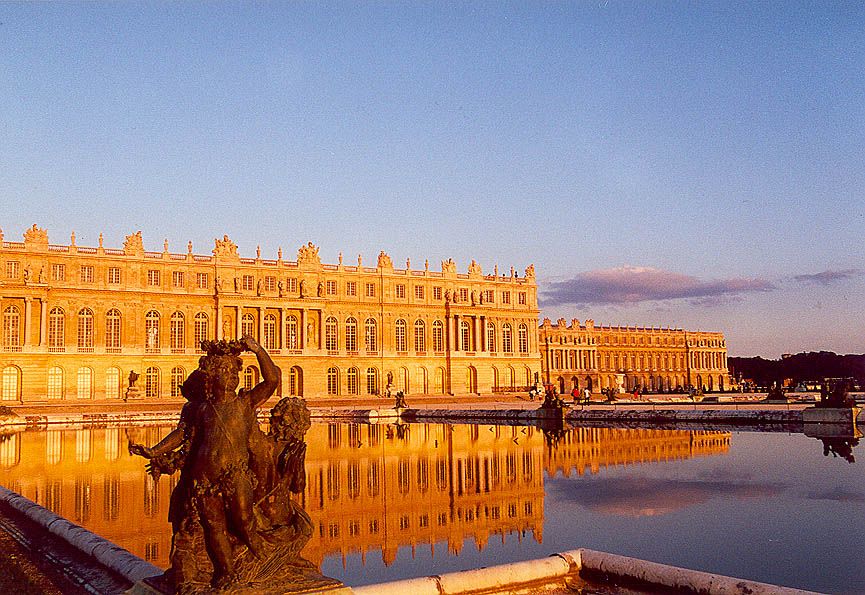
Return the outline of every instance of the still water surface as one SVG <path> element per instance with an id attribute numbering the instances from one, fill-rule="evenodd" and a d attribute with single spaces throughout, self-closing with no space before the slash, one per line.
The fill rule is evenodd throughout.
<path id="1" fill-rule="evenodd" d="M 356 424 L 315 424 L 308 434 L 307 489 L 299 498 L 315 523 L 316 533 L 303 553 L 329 576 L 356 585 L 542 557 L 558 551 L 584 547 L 777 584 L 834 593 L 865 593 L 865 557 L 860 541 L 865 532 L 865 475 L 862 464 L 824 456 L 821 442 L 798 434 L 775 434 L 610 429 L 574 429 L 555 440 L 536 429 L 493 426 L 417 424 L 403 431 L 387 426 Z M 126 453 L 127 429 L 135 440 L 155 444 L 171 427 L 79 428 L 21 431 L 0 442 L 0 483 L 81 524 L 158 565 L 167 567 L 171 536 L 166 517 L 174 476 L 155 482 L 144 473 L 143 464 Z"/>

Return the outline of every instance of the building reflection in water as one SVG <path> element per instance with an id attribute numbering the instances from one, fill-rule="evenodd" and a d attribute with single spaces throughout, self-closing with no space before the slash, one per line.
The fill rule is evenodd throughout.
<path id="1" fill-rule="evenodd" d="M 490 538 L 514 534 L 518 540 L 530 533 L 539 543 L 543 539 L 544 475 L 596 473 L 601 467 L 673 460 L 728 452 L 730 433 L 635 429 L 579 429 L 564 431 L 552 441 L 536 428 L 521 427 L 432 424 L 397 426 L 354 424 L 315 424 L 307 434 L 307 488 L 300 497 L 318 532 L 304 551 L 304 556 L 317 564 L 331 556 L 380 551 L 386 565 L 395 560 L 399 547 L 425 545 L 458 554 L 468 537 L 482 550 Z M 128 456 L 126 431 L 119 427 L 30 430 L 4 436 L 0 442 L 1 484 L 117 543 L 141 557 L 163 567 L 167 566 L 172 532 L 166 517 L 169 497 L 177 478 L 173 476 L 154 481 L 144 470 L 141 460 Z M 136 428 L 137 440 L 154 445 L 171 430 L 171 426 Z"/>

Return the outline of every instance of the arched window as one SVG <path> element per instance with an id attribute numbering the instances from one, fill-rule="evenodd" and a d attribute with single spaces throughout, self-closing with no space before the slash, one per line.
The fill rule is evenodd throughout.
<path id="1" fill-rule="evenodd" d="M 20 351 L 20 314 L 17 306 L 11 305 L 3 311 L 3 346 L 5 351 Z"/>
<path id="2" fill-rule="evenodd" d="M 365 322 L 365 349 L 368 351 L 377 351 L 377 324 L 376 320 L 372 318 L 368 318 Z"/>
<path id="3" fill-rule="evenodd" d="M 88 399 L 92 398 L 93 394 L 92 369 L 88 367 L 82 367 L 78 369 L 77 376 L 77 397 L 80 399 Z"/>
<path id="4" fill-rule="evenodd" d="M 93 311 L 88 308 L 83 308 L 78 312 L 77 346 L 79 351 L 89 352 L 93 350 Z"/>
<path id="5" fill-rule="evenodd" d="M 115 308 L 111 308 L 106 314 L 106 320 L 105 343 L 106 349 L 111 350 L 119 350 L 121 346 L 121 337 L 122 319 L 120 311 Z"/>
<path id="6" fill-rule="evenodd" d="M 528 330 L 526 324 L 520 324 L 518 328 L 518 344 L 519 352 L 523 354 L 528 353 Z"/>
<path id="7" fill-rule="evenodd" d="M 47 397 L 49 399 L 62 399 L 64 394 L 64 370 L 56 365 L 48 370 Z"/>
<path id="8" fill-rule="evenodd" d="M 299 349 L 298 326 L 298 319 L 293 315 L 291 315 L 286 318 L 286 330 L 285 328 L 286 346 L 289 349 Z"/>
<path id="9" fill-rule="evenodd" d="M 289 395 L 294 396 L 303 396 L 302 377 L 302 369 L 297 366 L 292 366 L 289 371 Z"/>
<path id="10" fill-rule="evenodd" d="M 346 320 L 345 327 L 345 347 L 347 351 L 353 352 L 357 352 L 357 322 L 354 317 L 350 317 Z"/>
<path id="11" fill-rule="evenodd" d="M 55 307 L 50 310 L 48 318 L 48 346 L 49 352 L 60 352 L 65 351 L 65 315 L 63 310 L 59 307 Z"/>
<path id="12" fill-rule="evenodd" d="M 459 327 L 459 339 L 460 343 L 457 349 L 464 351 L 471 351 L 470 336 L 470 329 L 469 324 L 466 320 L 461 320 Z"/>
<path id="13" fill-rule="evenodd" d="M 513 353 L 512 344 L 512 328 L 509 322 L 502 325 L 502 348 L 503 352 L 508 353 Z"/>
<path id="14" fill-rule="evenodd" d="M 396 351 L 401 352 L 407 351 L 406 330 L 406 322 L 402 319 L 395 320 L 395 345 Z"/>
<path id="15" fill-rule="evenodd" d="M 209 322 L 208 315 L 203 312 L 198 312 L 194 318 L 194 335 L 195 347 L 200 350 L 202 342 L 208 339 L 209 335 Z"/>
<path id="16" fill-rule="evenodd" d="M 243 388 L 246 390 L 251 390 L 254 386 L 258 384 L 259 380 L 259 372 L 256 366 L 249 366 L 244 370 L 243 383 Z"/>
<path id="17" fill-rule="evenodd" d="M 339 378 L 338 369 L 335 367 L 330 367 L 327 371 L 327 395 L 339 395 Z"/>
<path id="18" fill-rule="evenodd" d="M 492 352 L 496 352 L 496 329 L 495 324 L 487 321 L 486 325 L 487 345 L 486 346 L 487 351 Z"/>
<path id="19" fill-rule="evenodd" d="M 438 394 L 444 394 L 447 392 L 447 388 L 445 380 L 445 371 L 443 367 L 438 367 L 435 372 L 434 388 L 434 392 Z"/>
<path id="20" fill-rule="evenodd" d="M 255 318 L 251 313 L 247 313 L 242 315 L 241 322 L 241 336 L 250 335 L 257 338 Z"/>
<path id="21" fill-rule="evenodd" d="M 2 378 L 2 400 L 7 401 L 15 401 L 20 400 L 21 394 L 21 370 L 16 366 L 8 366 L 3 369 Z"/>
<path id="22" fill-rule="evenodd" d="M 367 394 L 374 395 L 378 395 L 378 373 L 375 367 L 368 368 L 366 373 L 367 383 Z"/>
<path id="23" fill-rule="evenodd" d="M 444 351 L 444 339 L 443 324 L 441 320 L 435 320 L 432 325 L 432 329 L 433 351 L 439 352 Z"/>
<path id="24" fill-rule="evenodd" d="M 338 349 L 338 336 L 337 338 L 338 327 L 337 318 L 330 316 L 325 321 L 325 349 L 329 351 L 334 351 Z"/>
<path id="25" fill-rule="evenodd" d="M 355 395 L 359 394 L 359 389 L 358 378 L 359 372 L 357 368 L 352 367 L 347 370 L 347 384 L 348 394 Z"/>
<path id="26" fill-rule="evenodd" d="M 267 313 L 264 318 L 264 340 L 263 347 L 268 350 L 273 350 L 277 349 L 276 330 L 277 326 L 276 317 L 273 313 Z"/>
<path id="27" fill-rule="evenodd" d="M 159 328 L 160 326 L 160 313 L 154 310 L 152 310 L 146 313 L 145 322 L 146 350 L 153 352 L 158 350 L 160 346 Z"/>
<path id="28" fill-rule="evenodd" d="M 105 397 L 108 399 L 116 399 L 120 398 L 121 378 L 120 368 L 112 367 L 106 370 L 105 383 Z"/>
<path id="29" fill-rule="evenodd" d="M 171 371 L 170 390 L 170 397 L 180 397 L 181 395 L 180 387 L 183 383 L 185 379 L 185 372 L 183 368 L 178 366 L 173 368 Z"/>
<path id="30" fill-rule="evenodd" d="M 418 319 L 414 324 L 414 349 L 418 352 L 422 352 L 426 350 L 426 341 L 425 324 L 423 320 Z"/>
<path id="31" fill-rule="evenodd" d="M 152 398 L 159 398 L 160 394 L 160 371 L 157 367 L 151 366 L 146 369 L 145 374 L 145 397 Z"/>
<path id="32" fill-rule="evenodd" d="M 170 347 L 173 352 L 183 352 L 185 345 L 185 318 L 182 312 L 176 311 L 170 316 Z"/>

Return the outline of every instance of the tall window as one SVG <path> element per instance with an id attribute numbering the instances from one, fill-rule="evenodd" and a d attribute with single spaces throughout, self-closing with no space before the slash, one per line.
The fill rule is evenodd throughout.
<path id="1" fill-rule="evenodd" d="M 376 368 L 371 367 L 367 369 L 366 378 L 367 376 L 367 393 L 373 395 L 378 394 L 378 374 Z"/>
<path id="2" fill-rule="evenodd" d="M 53 281 L 65 281 L 65 264 L 52 264 L 52 269 L 51 267 Z"/>
<path id="3" fill-rule="evenodd" d="M 209 285 L 208 273 L 197 272 L 196 275 L 196 282 L 197 288 L 202 289 L 207 289 Z"/>
<path id="4" fill-rule="evenodd" d="M 160 372 L 158 368 L 151 366 L 146 369 L 145 374 L 145 397 L 152 398 L 158 398 L 160 395 Z"/>
<path id="5" fill-rule="evenodd" d="M 348 281 L 347 283 L 346 281 L 346 295 L 349 296 L 355 296 L 357 295 L 357 291 L 356 282 L 352 281 Z"/>
<path id="6" fill-rule="evenodd" d="M 105 383 L 105 397 L 108 399 L 116 399 L 120 398 L 120 384 L 121 380 L 120 375 L 120 370 L 114 366 L 106 370 Z"/>
<path id="7" fill-rule="evenodd" d="M 183 368 L 178 366 L 173 368 L 171 371 L 170 394 L 171 397 L 177 397 L 181 396 L 180 386 L 182 385 L 185 379 L 185 372 Z"/>
<path id="8" fill-rule="evenodd" d="M 285 331 L 286 345 L 287 349 L 298 349 L 299 344 L 298 331 L 298 319 L 293 315 L 291 315 L 286 318 L 286 327 Z"/>
<path id="9" fill-rule="evenodd" d="M 418 352 L 426 351 L 426 340 L 425 325 L 424 321 L 419 319 L 414 324 L 414 349 Z"/>
<path id="10" fill-rule="evenodd" d="M 21 372 L 19 368 L 15 366 L 8 366 L 3 369 L 2 378 L 2 400 L 6 401 L 19 400 L 20 398 L 20 386 Z"/>
<path id="11" fill-rule="evenodd" d="M 415 299 L 419 300 L 423 300 L 425 296 L 424 286 L 422 285 L 415 285 L 414 288 Z"/>
<path id="12" fill-rule="evenodd" d="M 395 343 L 396 351 L 403 352 L 407 351 L 406 330 L 406 322 L 402 319 L 398 319 L 395 323 Z"/>
<path id="13" fill-rule="evenodd" d="M 194 335 L 195 345 L 197 349 L 201 348 L 201 342 L 208 339 L 208 330 L 209 322 L 207 314 L 203 312 L 198 312 L 194 318 Z"/>
<path id="14" fill-rule="evenodd" d="M 243 275 L 242 280 L 242 289 L 245 291 L 252 291 L 254 288 L 254 279 L 253 275 Z"/>
<path id="15" fill-rule="evenodd" d="M 147 275 L 147 282 L 148 286 L 160 286 L 160 280 L 161 282 L 160 274 L 160 270 L 148 270 Z"/>
<path id="16" fill-rule="evenodd" d="M 277 349 L 276 332 L 277 325 L 276 316 L 271 313 L 265 315 L 264 320 L 264 341 L 263 345 L 265 349 L 272 350 Z"/>
<path id="17" fill-rule="evenodd" d="M 376 320 L 372 318 L 368 318 L 365 322 L 365 349 L 368 351 L 377 351 L 377 324 Z"/>
<path id="18" fill-rule="evenodd" d="M 122 319 L 120 311 L 115 308 L 111 308 L 106 314 L 106 349 L 119 349 L 121 346 L 121 329 Z"/>
<path id="19" fill-rule="evenodd" d="M 92 390 L 93 386 L 92 379 L 92 369 L 88 367 L 82 367 L 78 369 L 77 376 L 77 397 L 80 399 L 88 399 L 92 398 Z"/>
<path id="20" fill-rule="evenodd" d="M 444 330 L 442 321 L 438 320 L 435 320 L 432 325 L 432 330 L 433 350 L 439 352 L 444 351 Z"/>
<path id="21" fill-rule="evenodd" d="M 7 261 L 6 266 L 6 277 L 9 279 L 17 279 L 19 275 L 20 266 L 19 262 L 15 261 Z"/>
<path id="22" fill-rule="evenodd" d="M 56 366 L 49 369 L 48 373 L 47 394 L 47 399 L 62 399 L 64 391 L 64 374 L 62 368 Z"/>
<path id="23" fill-rule="evenodd" d="M 466 351 L 471 351 L 470 336 L 470 329 L 469 324 L 466 320 L 461 320 L 459 332 L 460 332 L 460 344 L 458 349 Z"/>
<path id="24" fill-rule="evenodd" d="M 339 387 L 339 382 L 338 371 L 336 367 L 330 367 L 327 371 L 327 395 L 336 395 L 340 393 L 338 391 Z"/>
<path id="25" fill-rule="evenodd" d="M 347 351 L 353 352 L 357 351 L 357 322 L 354 317 L 350 317 L 346 320 L 345 327 L 345 347 Z"/>
<path id="26" fill-rule="evenodd" d="M 336 295 L 337 291 L 337 284 L 335 280 L 327 280 L 325 286 L 326 295 Z"/>
<path id="27" fill-rule="evenodd" d="M 293 396 L 302 396 L 302 370 L 297 366 L 292 366 L 289 371 L 289 394 Z"/>
<path id="28" fill-rule="evenodd" d="M 20 350 L 20 314 L 17 306 L 11 305 L 4 310 L 3 317 L 3 346 L 6 351 L 16 351 Z"/>
<path id="29" fill-rule="evenodd" d="M 503 352 L 508 353 L 513 353 L 512 344 L 512 328 L 509 322 L 502 325 L 502 348 Z"/>
<path id="30" fill-rule="evenodd" d="M 325 322 L 325 348 L 329 351 L 334 351 L 338 349 L 337 333 L 338 329 L 337 321 L 335 317 L 328 317 Z M 336 393 L 328 393 L 332 395 Z"/>
<path id="31" fill-rule="evenodd" d="M 185 346 L 185 317 L 181 312 L 177 311 L 172 314 L 170 318 L 170 347 L 173 352 L 182 352 Z"/>
<path id="32" fill-rule="evenodd" d="M 108 283 L 113 285 L 120 284 L 121 280 L 121 269 L 118 267 L 108 267 Z"/>
<path id="33" fill-rule="evenodd" d="M 359 394 L 358 377 L 359 372 L 357 368 L 353 367 L 347 371 L 347 384 L 348 394 L 355 395 Z"/>
<path id="34" fill-rule="evenodd" d="M 93 283 L 94 279 L 94 267 L 91 265 L 82 265 L 80 268 L 80 279 L 81 283 Z"/>
<path id="35" fill-rule="evenodd" d="M 486 344 L 487 351 L 494 352 L 496 351 L 496 329 L 494 324 L 488 321 L 486 326 L 487 342 L 487 346 Z"/>
<path id="36" fill-rule="evenodd" d="M 406 294 L 405 288 L 406 289 L 404 284 L 397 284 L 395 287 L 395 291 L 396 297 L 400 299 L 404 299 Z"/>
<path id="37" fill-rule="evenodd" d="M 528 330 L 526 324 L 520 324 L 518 328 L 518 347 L 520 353 L 528 353 Z"/>
<path id="38" fill-rule="evenodd" d="M 79 351 L 92 351 L 93 347 L 93 311 L 88 308 L 82 308 L 78 314 L 78 322 L 77 345 Z"/>
<path id="39" fill-rule="evenodd" d="M 255 331 L 255 319 L 253 315 L 248 313 L 242 315 L 241 322 L 241 336 L 250 335 L 254 337 L 258 335 Z"/>
<path id="40" fill-rule="evenodd" d="M 502 303 L 505 304 L 510 304 L 510 295 L 511 295 L 509 291 L 503 291 L 502 294 Z"/>
<path id="41" fill-rule="evenodd" d="M 160 345 L 159 331 L 160 315 L 158 311 L 152 310 L 146 314 L 145 321 L 146 350 L 157 350 Z"/>
<path id="42" fill-rule="evenodd" d="M 365 286 L 365 296 L 368 297 L 375 297 L 376 294 L 375 289 L 376 289 L 375 284 L 371 283 L 366 283 Z"/>

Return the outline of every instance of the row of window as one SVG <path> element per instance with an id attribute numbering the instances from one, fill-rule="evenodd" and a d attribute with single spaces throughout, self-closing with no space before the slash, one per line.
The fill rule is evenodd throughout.
<path id="1" fill-rule="evenodd" d="M 48 351 L 60 351 L 66 348 L 66 313 L 61 307 L 53 307 L 48 314 Z M 8 348 L 21 346 L 21 312 L 17 306 L 11 304 L 3 312 L 3 346 Z M 94 311 L 86 306 L 77 312 L 77 346 L 80 351 L 94 348 Z M 118 309 L 112 308 L 105 314 L 105 348 L 118 350 L 122 345 L 122 315 Z M 177 310 L 169 318 L 169 345 L 171 349 L 181 350 L 186 348 L 186 316 Z M 162 315 L 158 311 L 152 310 L 145 314 L 145 348 L 158 349 L 163 345 L 160 333 Z M 281 348 L 278 342 L 278 316 L 269 312 L 262 320 L 263 336 L 259 338 L 266 349 L 273 350 Z M 287 349 L 300 349 L 300 330 L 298 318 L 290 314 L 285 320 L 284 345 Z M 459 325 L 456 350 L 471 351 L 479 349 L 468 321 L 462 320 Z M 207 313 L 199 312 L 193 318 L 194 346 L 211 337 L 210 322 Z M 372 317 L 364 320 L 363 333 L 364 348 L 368 351 L 378 351 L 378 321 Z M 350 316 L 344 323 L 344 346 L 346 351 L 358 351 L 358 320 Z M 339 322 L 331 315 L 325 322 L 325 349 L 335 351 L 339 349 Z M 413 326 L 413 344 L 415 351 L 424 352 L 428 346 L 426 321 L 418 319 Z M 408 352 L 407 321 L 398 318 L 394 326 L 395 349 L 399 352 Z M 445 351 L 444 324 L 440 319 L 432 322 L 432 351 Z M 503 323 L 501 329 L 501 346 L 504 353 L 513 353 L 513 326 L 509 323 Z M 499 337 L 495 323 L 486 321 L 486 351 L 497 351 Z M 241 316 L 241 335 L 258 336 L 256 320 L 252 314 L 247 313 Z M 529 353 L 528 326 L 522 322 L 517 328 L 517 342 L 519 353 Z"/>
<path id="2" fill-rule="evenodd" d="M 552 369 L 594 369 L 596 359 L 600 365 L 599 370 L 619 370 L 624 368 L 637 369 L 681 370 L 685 369 L 686 360 L 685 353 L 669 354 L 604 353 L 603 357 L 590 351 L 554 350 L 552 354 Z M 697 352 L 690 354 L 690 367 L 695 368 L 727 368 L 726 354 L 714 352 Z"/>
<path id="3" fill-rule="evenodd" d="M 578 336 L 574 337 L 562 336 L 558 339 L 558 344 L 569 344 L 567 343 L 593 345 L 597 344 L 612 345 L 663 345 L 684 347 L 685 343 L 685 336 L 677 337 L 654 337 L 643 335 L 636 335 L 624 336 L 605 334 L 600 334 L 600 336 L 590 337 Z M 693 346 L 721 348 L 725 346 L 725 342 L 720 339 L 712 339 L 710 340 L 701 340 L 697 342 L 693 342 Z"/>

